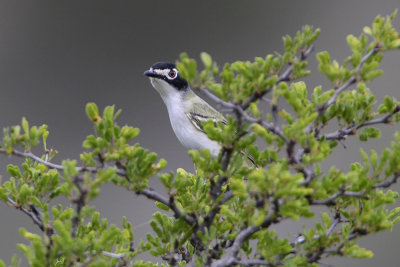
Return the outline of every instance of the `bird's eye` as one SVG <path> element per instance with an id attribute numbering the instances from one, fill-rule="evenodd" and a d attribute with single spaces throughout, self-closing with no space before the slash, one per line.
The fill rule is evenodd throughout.
<path id="1" fill-rule="evenodd" d="M 175 70 L 173 69 L 169 71 L 168 74 L 168 78 L 171 79 L 175 79 L 177 76 L 178 72 Z"/>

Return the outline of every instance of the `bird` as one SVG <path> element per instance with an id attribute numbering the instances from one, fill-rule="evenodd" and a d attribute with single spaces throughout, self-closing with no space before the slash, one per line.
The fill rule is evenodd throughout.
<path id="1" fill-rule="evenodd" d="M 202 122 L 211 120 L 216 124 L 220 122 L 226 123 L 224 116 L 204 100 L 195 94 L 186 80 L 182 78 L 175 64 L 167 62 L 157 62 L 150 69 L 144 72 L 144 76 L 148 76 L 152 85 L 160 95 L 167 109 L 172 128 L 177 138 L 184 147 L 190 150 L 195 150 L 208 149 L 212 157 L 217 158 L 222 147 L 217 142 L 209 139 L 203 128 Z"/>

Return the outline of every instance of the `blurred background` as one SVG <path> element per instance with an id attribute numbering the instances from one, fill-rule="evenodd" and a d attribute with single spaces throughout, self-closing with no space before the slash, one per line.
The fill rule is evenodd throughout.
<path id="1" fill-rule="evenodd" d="M 112 104 L 124 111 L 118 120 L 120 125 L 126 124 L 141 128 L 141 135 L 135 140 L 168 161 L 167 171 L 174 171 L 180 167 L 193 171 L 193 165 L 185 150 L 177 140 L 171 128 L 166 108 L 158 94 L 142 74 L 156 61 L 175 61 L 182 51 L 197 59 L 201 51 L 207 51 L 220 65 L 238 60 L 251 60 L 255 57 L 282 51 L 282 35 L 294 35 L 305 23 L 322 29 L 322 33 L 316 43 L 316 50 L 309 58 L 312 74 L 306 81 L 310 91 L 318 84 L 329 90 L 328 81 L 317 71 L 316 52 L 326 50 L 331 53 L 331 57 L 341 62 L 351 53 L 345 40 L 348 34 L 360 35 L 363 27 L 371 24 L 377 14 L 388 15 L 400 6 L 399 0 L 327 1 L 310 0 L 296 1 L 121 1 L 10 1 L 0 0 L 0 128 L 20 123 L 22 115 L 33 125 L 48 124 L 50 132 L 47 144 L 58 150 L 59 154 L 53 161 L 58 162 L 65 158 L 79 159 L 82 141 L 93 129 L 84 112 L 85 104 L 90 101 L 97 103 L 101 109 Z M 152 202 L 112 185 L 106 185 L 94 204 L 109 221 L 121 227 L 122 215 L 134 224 L 136 245 L 151 229 L 146 226 L 156 208 Z M 334 258 L 321 261 L 328 266 L 398 266 L 400 239 L 400 225 L 391 232 L 384 232 L 361 239 L 360 245 L 374 251 L 375 257 L 369 260 L 345 259 Z M 9 264 L 14 253 L 19 253 L 15 246 L 16 242 L 26 242 L 19 236 L 18 228 L 23 227 L 36 232 L 36 227 L 26 215 L 0 202 L 0 258 Z M 399 82 L 400 52 L 386 53 L 382 66 L 385 73 L 369 86 L 381 101 L 386 94 L 400 98 Z M 341 148 L 329 158 L 326 167 L 335 165 L 347 171 L 349 162 L 360 160 L 359 147 L 364 145 L 351 136 L 346 142 L 347 149 Z M 379 151 L 390 144 L 394 131 L 399 129 L 399 125 L 382 127 L 382 138 L 367 144 L 366 150 L 373 148 Z M 303 228 L 299 225 L 289 221 L 275 228 L 290 239 Z M 6 163 L 21 161 L 0 154 L 0 173 L 4 182 L 9 177 L 6 172 Z M 159 189 L 159 184 L 153 178 L 152 186 Z M 395 22 L 399 31 L 400 18 Z"/>

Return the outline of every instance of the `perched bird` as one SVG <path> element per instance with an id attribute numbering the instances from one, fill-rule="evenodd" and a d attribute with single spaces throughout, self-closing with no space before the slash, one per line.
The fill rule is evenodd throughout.
<path id="1" fill-rule="evenodd" d="M 220 150 L 220 145 L 216 142 L 209 139 L 203 129 L 201 122 L 211 120 L 215 122 L 224 122 L 225 120 L 222 114 L 220 113 L 193 92 L 187 81 L 180 76 L 174 63 L 159 62 L 155 64 L 148 70 L 143 73 L 150 78 L 151 83 L 161 96 L 167 108 L 172 128 L 182 145 L 189 149 L 209 149 L 213 157 L 217 157 Z"/>

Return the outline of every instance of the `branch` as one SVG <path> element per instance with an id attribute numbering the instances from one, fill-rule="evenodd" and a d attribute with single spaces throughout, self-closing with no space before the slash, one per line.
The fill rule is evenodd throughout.
<path id="1" fill-rule="evenodd" d="M 334 194 L 330 197 L 326 199 L 322 200 L 310 200 L 310 205 L 335 205 L 334 199 L 335 200 L 339 197 L 343 196 L 360 198 L 367 199 L 366 192 L 359 192 L 347 191 L 343 188 L 341 188 L 338 192 Z M 400 173 L 395 173 L 397 174 L 394 174 L 393 178 L 387 181 L 372 186 L 372 189 L 383 188 L 387 188 L 396 183 L 397 181 L 400 177 Z"/>
<path id="2" fill-rule="evenodd" d="M 270 216 L 265 219 L 261 225 L 257 226 L 253 225 L 241 230 L 236 237 L 231 247 L 230 247 L 222 258 L 214 262 L 211 266 L 214 267 L 230 266 L 235 263 L 237 255 L 242 247 L 245 241 L 249 238 L 256 232 L 264 228 L 268 228 L 271 224 L 279 221 L 279 205 L 278 200 L 274 201 L 272 206 L 273 212 Z M 205 227 L 209 227 L 211 224 L 216 214 L 219 210 L 222 201 L 226 201 L 233 197 L 233 193 L 232 193 L 224 197 L 220 203 L 216 203 L 217 205 L 207 216 L 200 230 Z M 248 116 L 246 112 L 239 106 L 235 105 L 239 123 L 240 123 L 242 117 Z M 224 161 L 224 156 L 228 157 L 227 161 L 229 162 L 229 159 L 231 155 L 231 151 L 224 148 L 223 151 L 222 161 Z M 224 180 L 222 176 L 218 182 L 217 182 L 215 187 L 220 190 Z M 223 165 L 223 170 L 226 171 L 227 165 Z M 210 192 L 211 194 L 214 186 L 212 183 Z M 214 204 L 216 199 L 214 198 Z"/>
<path id="3" fill-rule="evenodd" d="M 52 169 L 63 170 L 64 170 L 64 167 L 61 165 L 55 164 L 45 160 L 37 156 L 30 152 L 21 152 L 17 150 L 14 150 L 10 153 L 13 155 L 17 155 L 15 156 L 26 158 L 30 158 L 37 162 L 38 162 Z M 7 154 L 9 154 L 4 148 L 0 148 L 0 153 Z"/>
<path id="4" fill-rule="evenodd" d="M 212 263 L 211 267 L 221 267 L 230 266 L 234 265 L 237 261 L 236 257 L 243 245 L 245 241 L 249 239 L 253 234 L 263 229 L 267 228 L 271 225 L 280 221 L 277 212 L 279 212 L 279 206 L 274 208 L 275 212 L 266 218 L 261 225 L 257 226 L 253 225 L 243 229 L 239 232 L 234 241 L 232 246 L 228 249 L 222 258 Z M 252 265 L 247 265 L 250 266 Z"/>
<path id="5" fill-rule="evenodd" d="M 194 229 L 192 236 L 190 241 L 194 247 L 200 251 L 205 249 L 204 248 L 202 242 L 198 236 L 197 237 L 196 231 L 199 227 L 198 222 L 195 217 L 185 214 L 176 206 L 174 199 L 172 196 L 169 199 L 161 195 L 161 194 L 154 190 L 150 188 L 146 189 L 145 189 L 138 191 L 136 191 L 136 194 L 145 196 L 149 199 L 157 201 L 169 207 L 173 212 L 174 216 L 176 219 L 183 218 L 187 224 L 193 227 Z"/>
<path id="6" fill-rule="evenodd" d="M 100 251 L 102 255 L 108 257 L 118 259 L 119 261 L 118 263 L 113 266 L 117 267 L 124 266 L 129 266 L 129 261 L 123 257 L 127 256 L 126 255 L 126 253 L 114 253 L 106 251 Z M 96 253 L 96 251 L 92 251 L 95 253 Z"/>
<path id="7" fill-rule="evenodd" d="M 217 202 L 213 201 L 213 205 L 214 205 L 207 215 L 207 216 L 204 217 L 204 221 L 199 227 L 199 229 L 202 233 L 204 230 L 204 228 L 209 228 L 214 220 L 215 217 L 220 211 L 221 206 L 231 199 L 234 196 L 233 191 L 226 191 L 221 201 Z"/>
<path id="8" fill-rule="evenodd" d="M 272 87 L 271 87 L 261 92 L 254 92 L 253 94 L 244 105 L 242 105 L 243 110 L 245 110 L 249 107 L 251 103 L 256 101 L 272 90 Z M 289 64 L 289 65 L 285 71 L 279 76 L 277 81 L 276 84 L 283 81 L 288 81 L 290 80 L 290 76 L 293 70 L 293 64 Z M 301 52 L 301 60 L 305 60 L 309 54 L 313 51 L 314 47 L 314 45 L 310 45 L 306 50 Z"/>
<path id="9" fill-rule="evenodd" d="M 278 105 L 276 104 L 272 104 L 271 111 L 272 116 L 273 120 L 273 125 L 274 125 L 276 129 L 280 130 L 279 118 L 278 111 Z"/>
<path id="10" fill-rule="evenodd" d="M 348 222 L 350 221 L 346 220 L 343 220 L 341 217 L 340 213 L 336 213 L 334 217 L 334 219 L 326 233 L 326 235 L 327 237 L 332 234 L 333 231 L 339 223 Z M 299 235 L 294 242 L 291 242 L 291 246 L 293 247 L 297 245 L 297 244 L 301 244 L 305 242 L 306 240 L 304 236 L 303 235 Z M 315 240 L 320 238 L 320 235 L 314 235 L 313 239 Z M 296 250 L 293 250 L 289 253 L 296 253 Z"/>
<path id="11" fill-rule="evenodd" d="M 344 255 L 343 254 L 341 250 L 345 246 L 346 242 L 350 241 L 358 237 L 363 236 L 368 234 L 367 230 L 361 229 L 356 229 L 352 231 L 349 236 L 346 240 L 339 244 L 335 250 L 327 250 L 323 253 L 328 254 Z"/>
<path id="12" fill-rule="evenodd" d="M 363 57 L 360 63 L 355 70 L 356 74 L 352 76 L 346 81 L 345 81 L 343 85 L 336 89 L 335 94 L 324 104 L 317 109 L 318 113 L 318 115 L 316 119 L 308 125 L 305 129 L 306 132 L 311 132 L 311 131 L 315 124 L 320 118 L 323 115 L 327 108 L 336 103 L 336 100 L 339 95 L 340 94 L 349 87 L 353 84 L 357 82 L 357 76 L 359 73 L 362 67 L 367 60 L 379 51 L 379 46 L 377 45 L 368 53 Z"/>
<path id="13" fill-rule="evenodd" d="M 284 265 L 284 264 L 280 262 L 276 263 L 270 263 L 264 260 L 260 259 L 256 260 L 237 260 L 233 263 L 240 266 L 279 266 Z"/>
<path id="14" fill-rule="evenodd" d="M 307 258 L 308 263 L 311 263 L 318 262 L 321 258 L 323 254 L 331 254 L 331 252 L 326 250 L 326 247 L 321 246 L 323 247 L 319 247 L 318 251 L 316 253 L 310 254 Z M 360 230 L 355 230 L 346 240 L 337 247 L 336 251 L 337 251 L 338 254 L 345 244 L 345 242 L 347 242 L 355 238 L 360 235 L 366 234 L 366 233 Z M 343 222 L 340 217 L 340 213 L 335 214 L 335 220 L 332 224 L 330 228 L 328 230 L 326 236 L 329 236 L 338 223 Z"/>
<path id="15" fill-rule="evenodd" d="M 365 192 L 359 192 L 345 191 L 344 187 L 343 189 L 342 187 L 338 192 L 334 194 L 330 197 L 326 199 L 320 200 L 310 200 L 310 205 L 335 205 L 334 199 L 335 200 L 339 197 L 344 196 L 351 197 L 362 198 L 369 199 L 367 198 L 369 197 L 365 196 Z"/>
<path id="16" fill-rule="evenodd" d="M 350 135 L 354 135 L 358 129 L 368 126 L 380 124 L 387 124 L 390 122 L 390 118 L 397 113 L 400 112 L 400 105 L 397 105 L 393 110 L 393 111 L 380 118 L 375 119 L 363 122 L 357 126 L 353 125 L 354 126 L 349 126 L 344 129 L 338 130 L 334 132 L 324 135 L 326 140 L 342 140 L 346 138 L 346 136 Z M 320 139 L 322 138 L 317 138 Z"/>
<path id="17" fill-rule="evenodd" d="M 157 201 L 167 206 L 173 211 L 174 215 L 174 217 L 178 219 L 179 218 L 183 217 L 188 224 L 192 225 L 196 223 L 195 219 L 192 216 L 186 215 L 177 207 L 173 198 L 174 197 L 167 198 L 161 195 L 161 194 L 154 190 L 150 188 L 146 189 L 145 189 L 135 192 L 139 195 L 143 195 L 147 197 L 149 199 Z"/>
<path id="18" fill-rule="evenodd" d="M 397 181 L 400 177 L 400 173 L 395 173 L 397 174 L 394 174 L 393 178 L 387 181 L 377 184 L 371 188 L 377 189 L 375 188 L 387 188 L 396 183 Z"/>
<path id="19" fill-rule="evenodd" d="M 304 180 L 301 184 L 302 186 L 306 186 L 307 187 L 312 181 L 316 176 L 315 174 L 314 167 L 313 165 L 309 165 L 305 167 L 299 170 L 301 171 L 299 172 L 303 173 L 305 179 Z M 302 150 L 300 153 L 300 155 L 296 155 L 296 160 L 297 162 L 301 162 L 301 158 L 303 154 Z"/>
<path id="20" fill-rule="evenodd" d="M 308 263 L 318 262 L 324 254 L 328 254 L 333 253 L 327 250 L 326 251 L 326 247 L 322 246 L 318 248 L 317 252 L 309 254 L 307 258 Z M 332 234 L 333 231 L 339 223 L 348 222 L 347 220 L 343 220 L 341 217 L 340 213 L 336 213 L 333 221 L 331 225 L 327 231 L 325 236 L 327 237 Z M 300 235 L 296 240 L 296 241 L 291 243 L 292 248 L 298 244 L 303 244 L 306 240 L 304 236 Z M 320 238 L 322 236 L 318 235 L 314 235 L 313 239 L 315 240 Z M 296 254 L 298 252 L 295 250 L 293 250 L 288 253 Z M 281 258 L 287 255 L 288 254 L 284 254 L 279 256 Z M 356 237 L 352 237 L 352 240 L 354 238 Z"/>
<path id="21" fill-rule="evenodd" d="M 387 114 L 384 116 L 380 118 L 368 121 L 366 121 L 358 126 L 357 127 L 356 129 L 362 128 L 363 127 L 378 124 L 382 124 L 380 123 L 386 124 L 390 122 L 390 119 L 392 116 L 400 111 L 400 105 L 397 105 L 392 112 Z"/>
<path id="22" fill-rule="evenodd" d="M 228 201 L 234 196 L 233 191 L 226 191 L 224 196 L 222 200 L 217 204 L 221 205 L 225 204 Z"/>
<path id="23" fill-rule="evenodd" d="M 338 211 L 335 215 L 334 221 L 332 222 L 330 227 L 329 228 L 326 233 L 326 236 L 328 236 L 332 233 L 335 228 L 339 223 L 343 222 L 342 218 L 341 220 L 341 215 Z"/>
<path id="24" fill-rule="evenodd" d="M 337 89 L 335 93 L 328 102 L 324 104 L 323 109 L 324 110 L 328 109 L 327 108 L 335 103 L 337 98 L 339 94 L 349 87 L 351 85 L 357 81 L 357 76 L 359 73 L 365 62 L 371 57 L 379 51 L 379 47 L 375 46 L 372 50 L 363 57 L 360 63 L 355 70 L 356 74 L 349 78 L 342 86 Z"/>
<path id="25" fill-rule="evenodd" d="M 27 214 L 40 229 L 43 233 L 45 230 L 45 228 L 43 224 L 41 219 L 33 212 L 24 208 L 25 207 L 20 206 L 13 200 L 9 197 L 8 198 L 8 203 L 17 209 L 21 210 L 23 213 Z"/>
<path id="26" fill-rule="evenodd" d="M 309 255 L 307 258 L 307 262 L 309 263 L 313 263 L 319 261 L 322 255 L 325 251 L 325 247 L 319 247 L 317 252 Z"/>
<path id="27" fill-rule="evenodd" d="M 65 170 L 63 166 L 59 164 L 52 163 L 46 160 L 44 160 L 40 157 L 30 152 L 23 152 L 16 150 L 12 150 L 11 154 L 13 155 L 24 158 L 28 158 L 33 159 L 33 160 L 46 166 L 51 169 L 55 169 L 61 171 Z M 87 171 L 88 172 L 95 173 L 100 169 L 97 167 L 77 166 L 79 167 L 76 167 L 77 172 L 83 172 Z M 117 174 L 123 176 L 127 175 L 125 171 L 119 168 L 117 170 Z M 6 154 L 6 155 L 10 154 L 10 153 L 5 150 L 4 148 L 0 148 L 0 153 Z"/>
<path id="28" fill-rule="evenodd" d="M 261 125 L 266 128 L 273 133 L 278 136 L 286 143 L 290 142 L 289 141 L 280 130 L 278 125 L 273 125 L 263 121 L 259 119 L 254 118 L 248 115 L 243 107 L 239 105 L 224 101 L 210 92 L 209 90 L 199 88 L 200 91 L 218 105 L 222 106 L 230 110 L 231 111 L 235 111 L 241 115 L 245 121 L 249 122 L 253 124 L 256 123 Z"/>
<path id="29" fill-rule="evenodd" d="M 122 259 L 125 255 L 124 253 L 114 253 L 105 251 L 101 251 L 101 254 L 105 256 L 118 259 Z"/>
<path id="30" fill-rule="evenodd" d="M 264 127 L 279 137 L 287 144 L 289 143 L 289 141 L 286 137 L 279 129 L 278 125 L 272 125 L 259 119 L 256 119 L 249 116 L 244 110 L 241 106 L 237 105 L 236 104 L 236 108 L 237 110 L 247 122 L 253 123 L 257 123 Z"/>
<path id="31" fill-rule="evenodd" d="M 238 235 L 237 235 L 233 244 L 231 248 L 228 249 L 228 250 L 222 258 L 214 262 L 211 266 L 212 267 L 219 267 L 232 266 L 236 261 L 236 257 L 240 249 L 243 245 L 244 242 L 253 234 L 261 229 L 261 227 L 259 226 L 250 226 L 240 231 Z"/>
<path id="32" fill-rule="evenodd" d="M 78 190 L 80 195 L 71 201 L 75 204 L 76 204 L 75 210 L 76 214 L 72 219 L 72 232 L 71 234 L 74 238 L 78 227 L 79 223 L 81 219 L 81 213 L 82 209 L 87 203 L 87 199 L 86 199 L 88 192 L 86 189 L 82 188 L 81 183 L 83 182 L 83 178 L 78 175 L 73 180 L 73 182 L 75 186 Z"/>
<path id="33" fill-rule="evenodd" d="M 222 106 L 229 109 L 230 110 L 234 110 L 236 105 L 229 102 L 227 102 L 221 99 L 209 91 L 209 90 L 201 88 L 197 88 L 195 89 L 200 91 L 214 102 L 218 105 Z"/>

